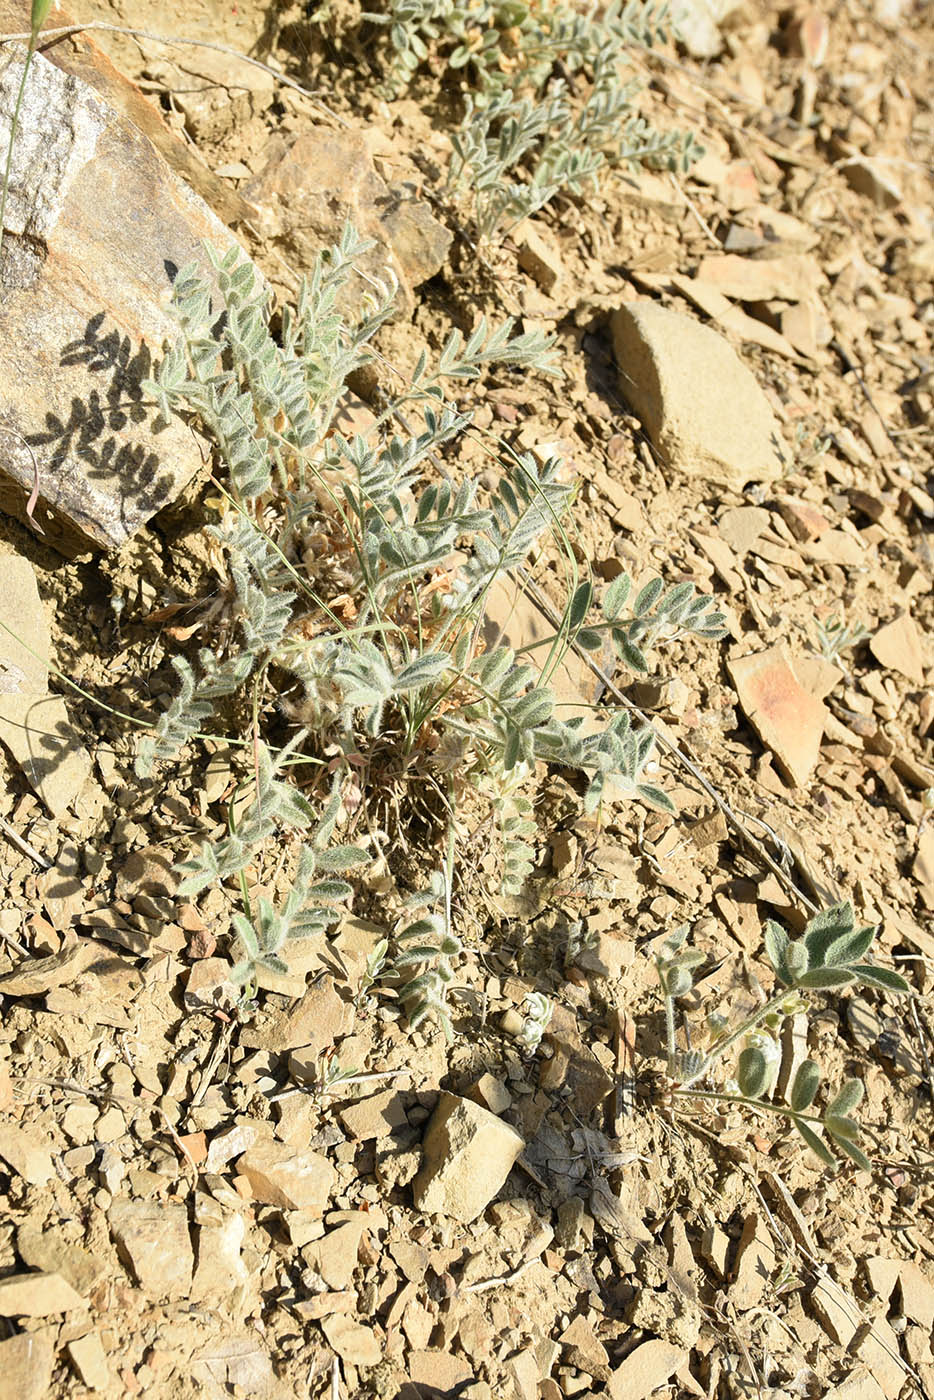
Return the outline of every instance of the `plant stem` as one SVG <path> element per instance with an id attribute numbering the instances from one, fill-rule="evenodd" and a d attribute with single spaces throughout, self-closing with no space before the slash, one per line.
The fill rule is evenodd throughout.
<path id="1" fill-rule="evenodd" d="M 821 1117 L 796 1112 L 786 1105 L 772 1103 L 740 1094 L 714 1090 L 697 1090 L 678 1086 L 672 1092 L 677 1096 L 690 1097 L 701 1100 L 724 1102 L 745 1105 L 762 1111 L 780 1115 L 795 1121 L 823 1126 Z"/>
<path id="2" fill-rule="evenodd" d="M 677 1056 L 675 1008 L 674 998 L 666 995 L 664 999 L 668 1064 L 669 1074 L 674 1074 Z"/>
<path id="3" fill-rule="evenodd" d="M 771 1012 L 778 1009 L 789 995 L 789 989 L 783 988 L 781 992 L 766 1002 L 749 1016 L 732 1032 L 714 1045 L 697 1070 L 681 1087 L 685 1090 L 703 1078 L 728 1049 L 763 1020 Z"/>

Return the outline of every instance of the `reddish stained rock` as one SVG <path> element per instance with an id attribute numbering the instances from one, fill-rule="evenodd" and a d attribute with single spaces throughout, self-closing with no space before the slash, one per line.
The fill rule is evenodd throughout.
<path id="1" fill-rule="evenodd" d="M 830 523 L 818 509 L 809 503 L 801 500 L 786 500 L 779 503 L 779 507 L 782 517 L 797 540 L 804 542 L 817 539 L 831 528 Z"/>
<path id="2" fill-rule="evenodd" d="M 728 666 L 742 708 L 764 744 L 772 751 L 793 782 L 800 786 L 805 785 L 818 758 L 826 713 L 824 705 L 801 687 L 783 647 L 778 646 L 754 655 L 730 659 Z"/>

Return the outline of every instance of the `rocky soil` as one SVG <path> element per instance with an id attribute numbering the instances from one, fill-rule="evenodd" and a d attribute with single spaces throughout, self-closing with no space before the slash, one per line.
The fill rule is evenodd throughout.
<path id="1" fill-rule="evenodd" d="M 392 875 L 377 870 L 355 916 L 265 989 L 252 1020 L 234 1014 L 227 891 L 182 899 L 172 865 L 226 822 L 231 753 L 218 742 L 145 784 L 133 775 L 134 730 L 120 715 L 152 714 L 175 687 L 170 663 L 216 579 L 202 529 L 207 471 L 196 443 L 164 509 L 154 494 L 130 523 L 104 499 L 109 456 L 93 458 L 104 525 L 54 533 L 75 499 L 28 510 L 13 492 L 0 531 L 0 652 L 0 886 L 0 1400 L 66 1396 L 384 1397 L 388 1400 L 641 1400 L 663 1397 L 877 1400 L 934 1395 L 934 1294 L 931 981 L 934 970 L 934 482 L 933 32 L 929 7 L 906 0 L 844 1 L 825 11 L 746 0 L 682 45 L 632 56 L 654 121 L 693 128 L 706 152 L 687 176 L 616 174 L 585 202 L 559 201 L 481 259 L 440 187 L 449 144 L 431 71 L 395 101 L 377 95 L 375 51 L 354 48 L 352 16 L 337 4 L 319 26 L 297 5 L 195 1 L 185 8 L 89 0 L 81 17 L 219 41 L 270 62 L 305 92 L 216 51 L 96 34 L 120 72 L 105 79 L 207 206 L 200 218 L 241 238 L 282 297 L 350 213 L 400 278 L 400 316 L 380 333 L 381 368 L 354 388 L 365 397 L 482 314 L 557 333 L 563 380 L 493 374 L 461 395 L 477 421 L 527 451 L 557 445 L 582 483 L 573 518 L 575 552 L 602 580 L 653 569 L 715 593 L 730 629 L 720 646 L 677 648 L 651 683 L 614 678 L 693 765 L 663 759 L 677 821 L 615 803 L 586 820 L 565 778 L 542 778 L 539 867 L 523 899 L 500 900 L 481 831 L 456 893 L 456 922 L 467 952 L 457 971 L 453 1046 L 428 1022 L 412 1033 L 391 993 L 359 994 L 367 957 L 382 934 Z M 713 1008 L 755 1006 L 771 985 L 760 929 L 769 916 L 800 930 L 811 907 L 848 897 L 880 930 L 878 959 L 904 972 L 917 996 L 827 995 L 783 1027 L 783 1078 L 809 1052 L 834 1082 L 860 1074 L 870 1172 L 826 1170 L 776 1118 L 677 1108 L 658 1090 L 665 1035 L 652 954 L 681 921 L 708 957 L 687 1007 L 695 1045 Z M 36 398 L 28 297 L 4 264 L 7 328 L 0 336 L 0 413 Z M 79 333 L 45 434 L 68 464 L 83 441 L 69 375 L 99 375 L 102 399 L 123 352 Z M 65 232 L 44 275 L 72 289 L 102 273 Z M 547 993 L 556 1007 L 539 1051 L 517 1038 L 528 993 Z M 868 634 L 831 662 L 821 652 L 819 628 L 837 616 Z M 0 437 L 3 474 L 29 492 L 30 459 Z M 592 677 L 576 663 L 562 680 L 571 699 L 600 699 Z M 62 66 L 103 68 L 78 39 L 60 48 Z M 156 105 L 169 130 L 143 114 L 120 73 Z M 478 438 L 465 439 L 459 467 L 484 471 Z M 0 5 L 6 31 L 24 27 L 21 4 Z M 559 582 L 545 557 L 538 577 L 546 594 Z M 407 852 L 413 881 L 433 857 Z"/>

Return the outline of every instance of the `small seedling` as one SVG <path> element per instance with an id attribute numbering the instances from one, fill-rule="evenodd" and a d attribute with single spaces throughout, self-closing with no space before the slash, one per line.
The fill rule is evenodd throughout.
<path id="1" fill-rule="evenodd" d="M 839 662 L 843 651 L 859 646 L 871 637 L 872 632 L 859 621 L 846 625 L 841 615 L 835 614 L 816 621 L 815 628 L 821 652 L 825 659 L 834 664 Z"/>
<path id="2" fill-rule="evenodd" d="M 541 993 L 529 993 L 525 999 L 526 1016 L 517 1037 L 519 1043 L 530 1055 L 536 1051 L 553 1014 L 553 1005 L 549 998 Z"/>
<path id="3" fill-rule="evenodd" d="M 776 975 L 780 989 L 735 1027 L 718 1026 L 707 1054 L 678 1051 L 676 1033 L 676 1000 L 692 989 L 695 969 L 705 960 L 703 953 L 686 947 L 687 924 L 680 926 L 664 943 L 656 964 L 665 1003 L 669 1078 L 673 1081 L 673 1097 L 736 1103 L 761 1112 L 782 1114 L 790 1120 L 814 1153 L 828 1166 L 838 1165 L 825 1137 L 837 1151 L 868 1171 L 871 1164 L 858 1145 L 858 1125 L 851 1115 L 863 1097 L 864 1087 L 860 1079 L 847 1080 L 820 1115 L 809 1112 L 817 1097 L 822 1077 L 815 1061 L 804 1060 L 790 1085 L 787 1104 L 775 1103 L 767 1097 L 773 1089 L 780 1058 L 773 1033 L 785 1017 L 808 1009 L 807 994 L 861 984 L 893 993 L 910 993 L 910 986 L 898 973 L 863 960 L 870 952 L 877 930 L 872 926 L 857 926 L 851 904 L 842 903 L 813 916 L 800 939 L 793 939 L 773 920 L 764 927 L 765 949 Z M 696 1087 L 711 1079 L 727 1052 L 738 1048 L 734 1080 L 721 1088 Z"/>

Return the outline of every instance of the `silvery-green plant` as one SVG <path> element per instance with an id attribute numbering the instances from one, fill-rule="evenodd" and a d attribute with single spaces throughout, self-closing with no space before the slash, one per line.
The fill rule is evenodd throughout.
<path id="1" fill-rule="evenodd" d="M 426 890 L 410 898 L 406 903 L 407 914 L 418 913 L 417 917 L 397 931 L 393 941 L 398 951 L 391 964 L 391 972 L 402 982 L 401 997 L 406 1007 L 409 1023 L 414 1030 L 429 1015 L 440 1024 L 449 1043 L 453 1040 L 453 1030 L 446 998 L 454 979 L 452 960 L 461 953 L 461 945 L 450 924 L 450 868 L 443 873 L 435 872 Z"/>
<path id="2" fill-rule="evenodd" d="M 657 131 L 633 111 L 638 88 L 627 68 L 627 52 L 633 45 L 648 46 L 667 36 L 667 7 L 633 0 L 580 10 L 563 3 L 527 3 L 522 0 L 389 0 L 388 9 L 364 16 L 387 29 L 393 52 L 387 83 L 391 92 L 404 88 L 427 59 L 446 67 L 449 79 L 460 80 L 465 115 L 451 137 L 454 150 L 448 188 L 465 191 L 473 203 L 477 230 L 482 241 L 505 235 L 510 227 L 563 193 L 578 196 L 593 188 L 606 167 L 649 165 L 686 170 L 698 152 L 689 133 Z"/>
<path id="3" fill-rule="evenodd" d="M 838 613 L 815 621 L 815 628 L 821 653 L 825 659 L 832 663 L 839 662 L 843 651 L 859 646 L 872 635 L 871 630 L 858 620 L 848 625 Z"/>
<path id="4" fill-rule="evenodd" d="M 526 1011 L 517 1039 L 524 1049 L 531 1054 L 539 1047 L 543 1035 L 551 1019 L 554 1008 L 550 999 L 542 993 L 533 992 L 526 996 L 524 1004 Z"/>
<path id="5" fill-rule="evenodd" d="M 696 968 L 706 960 L 703 953 L 685 946 L 689 926 L 682 924 L 665 941 L 655 961 L 665 1003 L 669 1078 L 673 1081 L 673 1096 L 740 1104 L 759 1111 L 781 1114 L 790 1120 L 813 1152 L 828 1166 L 838 1165 L 829 1144 L 865 1170 L 872 1166 L 858 1144 L 858 1125 L 852 1116 L 864 1093 L 861 1080 L 849 1079 L 819 1114 L 811 1111 L 822 1083 L 819 1066 L 808 1058 L 798 1068 L 788 1090 L 787 1103 L 774 1103 L 767 1096 L 772 1092 L 781 1060 L 774 1034 L 784 1017 L 808 1009 L 807 994 L 861 985 L 893 993 L 910 993 L 910 986 L 897 972 L 863 960 L 871 951 L 877 928 L 857 925 L 851 903 L 844 902 L 814 915 L 799 939 L 792 939 L 780 925 L 770 920 L 764 926 L 765 950 L 776 974 L 778 989 L 760 1007 L 731 1028 L 728 1022 L 714 1025 L 714 1037 L 706 1053 L 679 1051 L 677 1044 L 676 1000 L 691 991 Z M 722 1087 L 703 1088 L 729 1051 L 738 1050 L 734 1079 Z"/>
<path id="6" fill-rule="evenodd" d="M 213 259 L 215 286 L 196 265 L 179 272 L 174 296 L 181 331 L 149 386 L 164 415 L 179 411 L 195 416 L 213 439 L 224 468 L 216 522 L 207 527 L 223 585 L 203 614 L 204 646 L 173 661 L 180 687 L 139 755 L 143 774 L 207 730 L 250 716 L 250 737 L 228 736 L 243 752 L 243 774 L 255 797 L 225 840 L 209 842 L 186 870 L 189 891 L 241 876 L 283 828 L 300 838 L 295 888 L 281 909 L 245 901 L 233 931 L 244 955 L 236 974 L 253 983 L 257 966 L 280 970 L 293 931 L 327 927 L 350 892 L 341 880 L 321 890 L 320 877 L 343 873 L 343 859 L 364 859 L 359 847 L 329 844 L 378 805 L 402 819 L 430 792 L 440 826 L 451 832 L 458 795 L 468 782 L 484 796 L 500 831 L 505 888 L 518 890 L 533 867 L 535 827 L 526 783 L 542 761 L 581 771 L 586 810 L 593 810 L 608 790 L 671 811 L 671 804 L 655 776 L 654 735 L 623 710 L 601 712 L 602 725 L 584 735 L 580 718 L 560 719 L 549 677 L 572 640 L 586 649 L 609 637 L 624 663 L 638 670 L 650 664 L 648 653 L 687 633 L 706 639 L 722 635 L 722 617 L 688 585 L 647 585 L 627 613 L 629 580 L 616 580 L 598 605 L 592 584 L 580 583 L 564 524 L 575 492 L 557 458 L 541 462 L 499 444 L 501 480 L 484 502 L 475 481 L 452 481 L 438 456 L 471 422 L 445 395 L 444 382 L 476 379 L 489 365 L 556 372 L 548 338 L 480 324 L 467 340 L 453 332 L 433 370 L 423 355 L 409 384 L 365 434 L 343 437 L 334 419 L 346 374 L 366 360 L 371 336 L 392 310 L 393 287 L 376 288 L 353 323 L 339 309 L 365 245 L 349 230 L 322 258 L 274 337 L 270 301 L 253 268 L 232 252 Z M 482 625 L 487 593 L 506 574 L 521 567 L 548 534 L 560 544 L 572 585 L 560 628 L 537 665 L 506 647 L 484 651 Z M 443 1025 L 444 990 L 457 948 L 448 913 L 443 928 L 414 926 L 400 940 L 420 996 Z M 299 727 L 285 749 L 272 744 L 284 720 Z M 288 780 L 300 772 L 307 797 Z"/>

